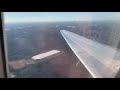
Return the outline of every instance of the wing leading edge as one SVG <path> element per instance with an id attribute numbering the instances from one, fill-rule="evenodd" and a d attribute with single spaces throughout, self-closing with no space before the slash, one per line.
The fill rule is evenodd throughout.
<path id="1" fill-rule="evenodd" d="M 120 58 L 117 58 L 117 61 L 114 56 L 115 56 L 116 52 L 117 52 L 116 49 L 112 48 L 111 47 L 100 43 L 83 37 L 74 33 L 64 30 L 62 30 L 60 31 L 62 35 L 70 47 L 78 58 L 83 64 L 86 68 L 91 74 L 94 78 L 111 78 L 115 77 L 120 67 Z"/>

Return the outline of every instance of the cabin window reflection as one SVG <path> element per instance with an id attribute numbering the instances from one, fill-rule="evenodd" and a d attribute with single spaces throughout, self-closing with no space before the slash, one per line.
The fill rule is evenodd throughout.
<path id="1" fill-rule="evenodd" d="M 84 78 L 103 77 L 114 77 L 118 73 L 120 62 L 120 55 L 119 51 L 120 47 L 120 13 L 116 12 L 4 12 L 4 25 L 6 34 L 9 68 L 11 78 Z M 93 70 L 91 65 L 96 65 Z M 117 66 L 118 69 L 113 69 Z M 88 58 L 88 62 L 85 62 Z M 95 74 L 96 71 L 99 74 Z M 91 60 L 94 62 L 89 62 Z M 110 71 L 106 73 L 106 71 Z"/>

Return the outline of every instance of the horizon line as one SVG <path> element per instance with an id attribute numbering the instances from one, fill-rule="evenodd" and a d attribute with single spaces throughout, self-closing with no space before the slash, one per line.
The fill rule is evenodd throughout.
<path id="1" fill-rule="evenodd" d="M 29 21 L 21 22 L 23 21 L 19 22 L 8 22 L 2 21 L 5 23 L 40 23 L 53 22 L 88 22 L 92 21 L 90 22 L 95 21 L 120 21 L 120 20 L 73 20 L 69 21 Z"/>

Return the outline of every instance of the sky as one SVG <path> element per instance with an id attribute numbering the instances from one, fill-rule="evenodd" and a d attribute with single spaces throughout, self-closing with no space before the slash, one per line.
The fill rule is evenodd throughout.
<path id="1" fill-rule="evenodd" d="M 3 13 L 4 15 L 4 19 L 5 23 L 16 22 L 49 22 L 64 21 L 86 21 L 101 20 L 120 20 L 120 12 L 5 12 Z"/>

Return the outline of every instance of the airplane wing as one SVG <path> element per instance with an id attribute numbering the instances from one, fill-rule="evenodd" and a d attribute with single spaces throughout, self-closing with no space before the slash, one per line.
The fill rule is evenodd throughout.
<path id="1" fill-rule="evenodd" d="M 90 73 L 94 78 L 111 78 L 115 77 L 118 72 L 118 71 L 120 67 L 120 52 L 116 50 L 116 49 L 104 44 L 99 43 L 99 42 L 88 39 L 84 37 L 71 32 L 64 30 L 62 30 L 60 31 L 62 35 L 72 50 L 78 58 L 83 64 Z M 117 59 L 115 56 L 117 52 L 118 54 Z"/>

